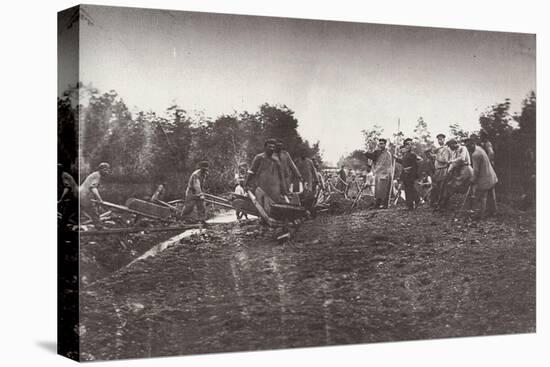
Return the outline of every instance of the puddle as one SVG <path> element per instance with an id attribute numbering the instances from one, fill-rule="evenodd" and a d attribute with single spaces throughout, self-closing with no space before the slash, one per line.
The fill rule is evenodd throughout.
<path id="1" fill-rule="evenodd" d="M 189 237 L 193 235 L 202 233 L 206 231 L 205 229 L 191 229 L 183 232 L 161 243 L 154 246 L 142 255 L 131 262 L 126 266 L 129 266 L 137 261 L 142 260 L 149 257 L 154 256 L 163 251 L 169 247 L 173 245 L 177 245 L 182 239 Z M 228 211 L 220 212 L 215 216 L 207 220 L 206 223 L 211 224 L 225 224 L 234 222 L 238 222 L 234 211 L 230 210 Z"/>

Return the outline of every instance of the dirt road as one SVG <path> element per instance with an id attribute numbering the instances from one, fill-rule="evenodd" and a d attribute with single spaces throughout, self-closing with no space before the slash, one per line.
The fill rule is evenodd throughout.
<path id="1" fill-rule="evenodd" d="M 458 221 L 448 226 L 450 217 L 421 208 L 413 214 L 397 209 L 320 216 L 304 223 L 291 241 L 279 243 L 274 240 L 277 234 L 258 225 L 222 224 L 203 234 L 186 239 L 153 257 L 138 261 L 83 289 L 81 293 L 81 350 L 86 360 L 110 359 L 309 346 L 530 332 L 535 332 L 535 220 L 533 214 L 512 211 L 480 224 Z"/>

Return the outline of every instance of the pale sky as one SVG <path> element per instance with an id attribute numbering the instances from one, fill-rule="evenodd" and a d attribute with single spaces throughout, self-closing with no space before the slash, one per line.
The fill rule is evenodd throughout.
<path id="1" fill-rule="evenodd" d="M 447 132 L 450 124 L 458 122 L 467 130 L 477 129 L 479 114 L 489 106 L 510 97 L 513 111 L 520 111 L 521 101 L 535 86 L 535 35 L 526 34 L 396 26 L 327 21 L 308 20 L 90 6 L 85 8 L 93 23 L 80 22 L 80 80 L 91 84 L 103 91 L 115 89 L 131 109 L 151 110 L 161 113 L 174 101 L 187 111 L 200 110 L 210 117 L 244 111 L 255 112 L 262 103 L 285 104 L 295 112 L 301 135 L 312 142 L 320 140 L 325 160 L 335 163 L 341 155 L 363 148 L 362 130 L 377 124 L 385 128 L 384 136 L 389 136 L 396 131 L 398 118 L 405 135 L 411 134 L 418 117 L 423 117 L 432 133 Z"/>

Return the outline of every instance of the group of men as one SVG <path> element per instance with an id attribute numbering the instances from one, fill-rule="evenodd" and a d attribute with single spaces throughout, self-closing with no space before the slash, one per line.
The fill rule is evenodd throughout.
<path id="1" fill-rule="evenodd" d="M 429 202 L 436 209 L 448 209 L 449 200 L 455 193 L 466 192 L 466 201 L 472 209 L 477 208 L 481 217 L 486 216 L 488 199 L 490 214 L 496 211 L 495 186 L 498 180 L 493 167 L 494 161 L 494 152 L 490 143 L 482 133 L 480 138 L 473 136 L 463 141 L 463 145 L 459 144 L 456 139 L 445 140 L 445 134 L 438 134 L 437 139 L 438 146 L 426 152 L 428 161 L 432 162 L 431 177 L 424 171 L 420 172 L 419 164 L 423 159 L 412 151 L 413 141 L 409 138 L 405 139 L 397 154 L 393 155 L 387 148 L 385 139 L 379 139 L 377 149 L 365 153 L 367 158 L 372 160 L 372 169 L 368 169 L 369 182 L 368 186 L 375 198 L 375 208 L 388 208 L 395 171 L 395 161 L 401 165 L 399 180 L 404 191 L 408 210 L 414 210 L 429 191 Z M 248 170 L 239 175 L 237 189 L 239 194 L 244 195 L 250 190 L 269 216 L 272 203 L 288 203 L 292 193 L 305 192 L 313 196 L 323 188 L 324 184 L 318 165 L 304 151 L 294 161 L 279 139 L 267 139 L 264 144 L 264 151 L 254 157 Z M 103 202 L 99 189 L 102 178 L 110 174 L 110 164 L 101 162 L 95 171 L 88 175 L 80 185 L 58 165 L 59 199 L 58 203 L 64 203 L 63 208 L 73 208 L 73 215 L 78 197 L 81 213 L 91 218 L 94 224 L 101 225 L 95 202 Z M 186 188 L 184 207 L 180 214 L 184 218 L 190 215 L 196 207 L 201 223 L 207 218 L 204 203 L 204 183 L 208 174 L 209 166 L 208 161 L 202 161 L 191 175 Z M 165 190 L 163 182 L 152 196 L 152 201 L 159 200 Z M 65 218 L 70 217 L 66 209 L 60 214 Z M 344 170 L 339 176 L 346 175 Z"/>
<path id="2" fill-rule="evenodd" d="M 273 139 L 267 139 L 264 144 L 264 151 L 255 156 L 247 172 L 246 179 L 243 186 L 248 190 L 252 190 L 257 200 L 269 216 L 271 209 L 271 204 L 276 203 L 288 203 L 291 192 L 301 192 L 314 193 L 322 187 L 323 183 L 322 177 L 318 171 L 318 166 L 304 151 L 293 161 L 288 151 L 285 150 L 281 140 Z"/>
<path id="3" fill-rule="evenodd" d="M 394 161 L 401 164 L 401 171 L 399 179 L 404 190 L 406 203 L 409 210 L 414 210 L 422 200 L 418 190 L 429 186 L 429 201 L 432 207 L 439 210 L 447 209 L 449 205 L 449 200 L 456 193 L 466 193 L 466 202 L 471 209 L 478 209 L 478 217 L 484 217 L 487 213 L 487 200 L 489 199 L 489 209 L 490 215 L 496 211 L 496 201 L 495 186 L 498 180 L 493 167 L 494 161 L 494 152 L 491 145 L 483 131 L 479 138 L 474 135 L 464 140 L 462 145 L 455 139 L 446 140 L 445 134 L 437 134 L 437 140 L 438 146 L 426 152 L 432 174 L 430 178 L 426 171 L 420 171 L 420 163 L 423 159 L 412 151 L 413 145 L 413 140 L 409 138 L 405 139 L 397 155 L 393 156 L 386 147 L 387 140 L 381 138 L 378 143 L 378 147 L 375 151 L 366 153 L 366 158 L 373 160 L 373 169 L 375 180 L 375 208 L 387 208 L 395 167 Z"/>

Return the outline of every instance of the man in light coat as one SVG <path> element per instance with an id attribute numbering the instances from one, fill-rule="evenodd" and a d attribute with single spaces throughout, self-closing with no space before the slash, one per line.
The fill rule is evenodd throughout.
<path id="1" fill-rule="evenodd" d="M 373 173 L 375 177 L 375 190 L 376 208 L 387 208 L 388 204 L 390 188 L 391 187 L 392 163 L 393 158 L 390 152 L 386 148 L 387 139 L 379 139 L 378 144 L 378 149 L 372 152 L 366 152 L 365 154 L 367 158 L 373 160 Z"/>
<path id="2" fill-rule="evenodd" d="M 479 208 L 479 212 L 478 217 L 483 218 L 485 217 L 487 208 L 487 198 L 489 195 L 489 214 L 493 214 L 496 210 L 496 205 L 494 192 L 498 179 L 488 155 L 483 148 L 475 144 L 474 139 L 466 139 L 465 144 L 470 154 L 473 168 L 473 174 L 470 179 L 472 190 L 472 203 L 474 204 L 474 208 Z"/>

